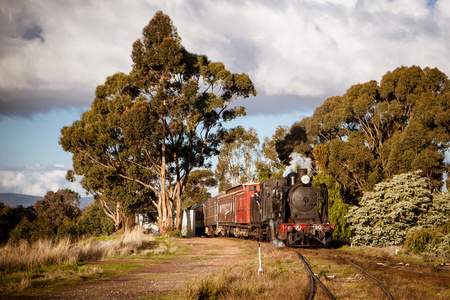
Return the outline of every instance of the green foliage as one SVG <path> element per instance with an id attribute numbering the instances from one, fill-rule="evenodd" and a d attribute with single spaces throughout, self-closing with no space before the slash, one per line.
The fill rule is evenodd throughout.
<path id="1" fill-rule="evenodd" d="M 107 78 L 104 84 L 97 87 L 95 97 L 90 110 L 84 113 L 80 120 L 62 129 L 60 143 L 64 150 L 73 154 L 73 173 L 68 177 L 83 176 L 81 183 L 85 189 L 101 197 L 106 202 L 111 201 L 124 215 L 141 208 L 149 209 L 140 200 L 147 198 L 154 209 L 158 209 L 162 231 L 171 226 L 172 210 L 176 208 L 177 216 L 181 216 L 181 199 L 190 174 L 195 169 L 209 166 L 208 159 L 217 154 L 221 142 L 222 124 L 245 114 L 244 107 L 230 105 L 237 100 L 258 94 L 247 74 L 234 74 L 227 70 L 222 62 L 210 62 L 206 56 L 190 53 L 183 46 L 171 18 L 159 10 L 142 31 L 142 37 L 134 42 L 131 56 L 133 63 L 130 74 L 118 73 Z"/>
<path id="2" fill-rule="evenodd" d="M 324 172 L 321 172 L 314 177 L 313 183 L 319 190 L 322 183 L 326 184 L 328 189 L 328 198 L 329 204 L 328 215 L 330 223 L 334 224 L 333 239 L 349 239 L 351 236 L 351 229 L 349 224 L 348 224 L 346 215 L 348 214 L 349 205 L 344 203 L 340 193 L 341 189 L 341 185 L 337 182 L 336 182 L 332 176 L 328 175 Z"/>
<path id="3" fill-rule="evenodd" d="M 301 122 L 297 122 L 293 124 L 289 130 L 283 129 L 283 134 L 276 139 L 275 146 L 276 152 L 278 153 L 278 157 L 282 164 L 289 165 L 291 159 L 290 157 L 291 153 L 295 152 L 304 154 L 306 156 L 310 155 L 310 150 L 308 146 L 306 146 L 308 143 L 308 138 L 307 131 L 305 127 L 305 120 L 308 120 L 304 118 Z"/>
<path id="4" fill-rule="evenodd" d="M 108 235 L 114 233 L 114 225 L 110 218 L 105 215 L 99 203 L 95 202 L 87 206 L 78 218 L 66 219 L 63 221 L 55 224 L 46 218 L 40 217 L 36 218 L 32 216 L 30 220 L 27 216 L 23 217 L 17 225 L 11 232 L 9 242 L 15 245 L 24 240 L 31 244 L 42 238 L 57 241 L 67 237 L 73 242 L 74 242 L 86 236 L 91 236 Z"/>
<path id="5" fill-rule="evenodd" d="M 250 128 L 247 132 L 242 126 L 228 131 L 225 141 L 220 149 L 220 153 L 218 157 L 218 161 L 215 172 L 215 176 L 219 183 L 219 192 L 225 191 L 227 189 L 240 184 L 248 182 L 255 182 L 257 179 L 255 175 L 256 167 L 256 163 L 261 155 L 259 148 L 259 140 L 256 131 Z"/>
<path id="6" fill-rule="evenodd" d="M 78 240 L 87 236 L 94 236 L 109 235 L 114 232 L 114 225 L 111 219 L 106 216 L 101 208 L 99 203 L 96 201 L 87 206 L 83 211 L 81 216 L 75 220 L 67 220 L 59 225 L 56 230 L 57 230 L 56 239 L 66 238 L 70 238 L 71 241 L 74 242 Z"/>
<path id="7" fill-rule="evenodd" d="M 404 249 L 408 252 L 416 254 L 420 254 L 424 253 L 429 254 L 434 254 L 440 257 L 446 258 L 450 258 L 450 221 L 438 227 L 433 229 L 427 228 L 423 228 L 410 232 L 407 237 L 404 244 Z"/>
<path id="8" fill-rule="evenodd" d="M 0 245 L 8 241 L 10 233 L 19 223 L 23 219 L 21 218 L 26 218 L 33 221 L 36 217 L 34 213 L 34 208 L 32 207 L 25 208 L 21 206 L 16 207 L 12 208 L 8 205 L 5 206 L 4 203 L 0 202 Z"/>
<path id="9" fill-rule="evenodd" d="M 114 225 L 111 219 L 105 216 L 103 211 L 98 202 L 95 202 L 88 205 L 83 211 L 82 216 L 78 220 L 78 225 L 82 233 L 93 236 L 108 235 L 112 234 L 114 231 Z"/>
<path id="10" fill-rule="evenodd" d="M 282 177 L 285 167 L 277 152 L 277 146 L 285 137 L 288 131 L 288 127 L 278 126 L 274 134 L 271 139 L 265 137 L 264 141 L 261 147 L 261 151 L 264 159 L 256 162 L 256 168 L 258 173 L 257 178 L 258 182 L 261 182 L 272 179 L 276 179 Z"/>
<path id="11" fill-rule="evenodd" d="M 183 209 L 187 209 L 194 204 L 202 201 L 207 199 L 211 197 L 211 195 L 208 191 L 208 187 L 217 187 L 217 180 L 213 176 L 213 172 L 209 170 L 194 170 L 191 174 L 185 188 L 182 201 L 183 205 Z"/>
<path id="12" fill-rule="evenodd" d="M 58 227 L 57 228 L 57 233 L 55 238 L 58 239 L 64 238 L 68 238 L 73 242 L 77 241 L 82 235 L 82 233 L 76 221 L 77 220 L 67 220 L 61 223 L 60 223 Z"/>
<path id="13" fill-rule="evenodd" d="M 344 95 L 329 98 L 314 112 L 313 116 L 293 125 L 285 140 L 277 149 L 280 156 L 286 158 L 292 150 L 310 156 L 313 148 L 318 144 L 326 144 L 327 148 L 321 148 L 318 164 L 322 170 L 334 176 L 342 185 L 346 202 L 356 202 L 363 192 L 372 190 L 374 185 L 395 175 L 412 171 L 422 170 L 429 181 L 429 190 L 441 190 L 443 186 L 443 174 L 449 167 L 449 163 L 445 161 L 445 151 L 449 149 L 450 133 L 450 82 L 445 74 L 436 69 L 413 67 L 401 67 L 385 74 L 379 84 L 375 81 L 355 85 L 349 88 Z"/>
<path id="14" fill-rule="evenodd" d="M 26 240 L 30 245 L 41 238 L 51 238 L 55 236 L 54 228 L 46 219 L 38 218 L 33 221 L 28 220 L 28 218 L 24 217 L 15 228 L 11 231 L 9 240 L 7 241 L 16 246 L 22 240 Z"/>
<path id="15" fill-rule="evenodd" d="M 348 222 L 350 223 L 354 233 L 352 239 L 355 244 L 378 246 L 393 245 L 400 245 L 405 241 L 407 234 L 421 228 L 432 228 L 440 225 L 446 222 L 450 219 L 450 208 L 448 195 L 433 195 L 428 188 L 428 179 L 415 172 L 396 175 L 391 179 L 383 182 L 376 185 L 373 192 L 366 192 L 362 198 L 359 207 L 351 207 L 347 216 Z M 426 241 L 426 235 L 421 242 Z"/>
<path id="16" fill-rule="evenodd" d="M 80 198 L 79 194 L 75 192 L 68 189 L 61 190 L 61 189 L 56 192 L 50 191 L 45 195 L 44 199 L 36 201 L 35 206 L 36 214 L 37 216 L 46 220 L 53 226 L 65 221 L 74 219 L 80 215 L 80 211 L 79 207 L 80 203 Z"/>

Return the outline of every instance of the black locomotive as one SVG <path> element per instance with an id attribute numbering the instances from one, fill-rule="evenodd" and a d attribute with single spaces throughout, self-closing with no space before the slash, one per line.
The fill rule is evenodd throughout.
<path id="1" fill-rule="evenodd" d="M 311 182 L 311 178 L 307 173 L 307 169 L 299 169 L 298 172 L 291 173 L 286 177 L 267 181 L 260 183 L 246 184 L 235 187 L 215 197 L 199 203 L 192 207 L 196 214 L 196 232 L 200 232 L 209 236 L 220 235 L 226 236 L 249 237 L 268 239 L 278 245 L 299 246 L 326 245 L 330 239 L 335 225 L 329 223 L 328 216 L 328 193 L 326 185 L 322 184 L 318 190 Z"/>
<path id="2" fill-rule="evenodd" d="M 287 246 L 308 245 L 325 245 L 331 237 L 334 225 L 329 223 L 328 216 L 328 193 L 326 185 L 322 184 L 320 190 L 311 184 L 311 177 L 307 175 L 307 169 L 299 169 L 297 173 L 291 173 L 285 178 L 266 181 L 260 184 L 261 192 L 261 202 L 263 206 L 262 213 L 262 219 L 264 223 L 268 223 L 270 228 L 270 239 L 283 241 Z"/>

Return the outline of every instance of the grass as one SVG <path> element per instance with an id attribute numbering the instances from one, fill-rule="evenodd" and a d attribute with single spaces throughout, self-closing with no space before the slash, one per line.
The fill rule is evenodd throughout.
<path id="1" fill-rule="evenodd" d="M 246 242 L 242 247 L 248 258 L 245 263 L 236 266 L 224 268 L 220 273 L 193 280 L 187 283 L 183 289 L 179 293 L 178 297 L 182 299 L 301 299 L 306 298 L 309 291 L 309 279 L 302 266 L 292 251 L 286 251 L 274 249 L 270 244 L 261 244 L 261 250 L 263 254 L 263 274 L 258 274 L 258 268 L 259 264 L 258 255 L 258 248 L 252 247 L 251 249 Z"/>
<path id="2" fill-rule="evenodd" d="M 8 245 L 0 249 L 0 297 L 12 295 L 41 295 L 58 291 L 62 287 L 76 286 L 81 282 L 101 278 L 111 278 L 145 266 L 149 263 L 159 263 L 168 261 L 176 257 L 188 257 L 194 261 L 214 259 L 221 254 L 222 246 L 218 243 L 205 246 L 204 251 L 194 253 L 193 245 L 186 240 L 162 238 L 155 238 L 135 232 L 128 232 L 122 235 L 92 239 L 73 244 L 63 241 L 55 245 L 48 241 L 41 241 L 31 246 L 25 243 L 14 249 Z M 258 274 L 259 261 L 257 244 L 250 241 L 235 240 L 240 252 L 246 256 L 244 262 L 227 267 L 212 275 L 188 273 L 164 273 L 147 274 L 149 281 L 160 278 L 174 277 L 189 281 L 181 289 L 172 291 L 168 294 L 150 296 L 151 299 L 306 299 L 309 292 L 309 278 L 303 265 L 291 249 L 277 249 L 266 243 L 261 244 L 263 274 Z M 355 293 L 364 298 L 384 297 L 378 289 L 363 279 L 357 270 L 338 259 L 329 258 L 317 250 L 302 250 L 306 255 L 311 268 L 339 299 L 355 299 Z M 389 278 L 389 282 L 393 281 L 393 286 L 407 287 L 422 299 L 430 298 L 443 299 L 450 295 L 444 288 L 449 286 L 442 282 L 438 282 L 432 277 L 423 279 L 420 284 L 401 273 L 397 278 Z M 316 299 L 328 299 L 319 288 Z M 364 248 L 357 251 L 364 252 Z M 373 254 L 378 252 L 368 251 Z"/>
<path id="3" fill-rule="evenodd" d="M 28 290 L 32 293 L 32 290 L 52 286 L 66 282 L 81 280 L 88 280 L 129 271 L 139 266 L 131 264 L 109 265 L 88 265 L 89 262 L 101 260 L 107 258 L 119 258 L 129 254 L 136 254 L 140 250 L 156 243 L 154 237 L 141 234 L 139 230 L 133 230 L 117 236 L 94 238 L 71 245 L 68 239 L 63 239 L 54 244 L 51 240 L 40 240 L 31 245 L 24 241 L 16 246 L 7 244 L 0 249 L 0 294 L 11 294 Z M 167 245 L 164 251 L 169 252 L 174 251 Z M 148 255 L 152 250 L 146 250 Z M 156 252 L 161 251 L 156 248 Z"/>

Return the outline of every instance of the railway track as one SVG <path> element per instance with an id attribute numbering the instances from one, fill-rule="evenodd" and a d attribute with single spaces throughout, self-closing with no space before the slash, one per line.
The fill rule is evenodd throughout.
<path id="1" fill-rule="evenodd" d="M 392 300 L 394 299 L 387 289 L 386 288 L 386 287 L 392 289 L 396 290 L 396 289 L 384 282 L 374 276 L 368 272 L 360 266 L 348 259 L 343 257 L 335 252 L 331 252 L 333 253 L 338 257 L 342 259 L 348 263 L 352 265 L 364 273 L 368 279 L 372 280 L 374 282 L 381 288 L 388 298 L 388 299 Z"/>
<path id="2" fill-rule="evenodd" d="M 310 292 L 308 300 L 314 299 L 315 289 L 315 282 L 322 287 L 322 288 L 329 297 L 329 298 L 334 300 L 335 298 L 333 295 L 317 276 L 313 272 L 303 256 L 299 251 L 295 251 L 299 257 L 302 261 L 309 273 L 311 284 Z M 374 282 L 384 293 L 388 299 L 392 300 L 394 299 L 385 286 L 389 288 L 393 288 L 384 282 L 374 276 L 368 272 L 360 266 L 345 258 L 344 258 L 338 254 L 330 252 L 340 258 L 351 265 L 364 273 L 366 277 Z"/>
<path id="3" fill-rule="evenodd" d="M 415 299 L 407 293 L 400 291 L 399 290 L 378 278 L 365 269 L 360 265 L 362 263 L 356 263 L 350 259 L 339 254 L 334 251 L 321 249 L 321 253 L 327 255 L 329 260 L 336 260 L 336 256 L 340 261 L 352 266 L 359 272 L 362 272 L 363 276 L 374 283 L 383 292 L 387 299 L 393 300 L 394 298 L 389 291 L 395 291 L 397 295 L 402 295 L 401 298 L 404 299 Z M 335 299 L 335 297 L 319 278 L 314 273 L 306 261 L 303 255 L 297 250 L 295 250 L 296 253 L 302 261 L 309 273 L 311 284 L 310 293 L 308 299 L 314 299 L 316 283 L 321 286 L 330 299 Z"/>
<path id="4" fill-rule="evenodd" d="M 331 299 L 335 300 L 335 298 L 322 282 L 319 279 L 312 271 L 308 264 L 302 255 L 297 251 L 295 251 L 296 253 L 302 261 L 309 273 L 310 280 L 311 282 L 310 293 L 308 299 L 311 300 L 314 298 L 315 290 L 315 282 L 320 285 L 330 298 Z"/>
<path id="5" fill-rule="evenodd" d="M 342 251 L 341 255 L 350 255 L 353 257 L 358 256 L 364 258 L 364 263 L 366 264 L 375 266 L 387 269 L 391 269 L 396 271 L 401 272 L 423 276 L 426 276 L 442 278 L 450 280 L 450 267 L 432 265 L 405 261 L 397 258 L 387 257 L 382 256 L 359 253 L 351 253 Z M 380 260 L 385 261 L 381 264 Z"/>
<path id="6" fill-rule="evenodd" d="M 325 249 L 296 249 L 295 251 L 304 262 L 308 264 L 308 268 L 318 275 L 310 274 L 311 282 L 311 288 L 310 297 L 328 298 L 353 299 L 450 299 L 450 269 L 446 267 L 402 261 L 396 258 Z M 323 284 L 328 291 L 326 296 L 318 286 Z"/>

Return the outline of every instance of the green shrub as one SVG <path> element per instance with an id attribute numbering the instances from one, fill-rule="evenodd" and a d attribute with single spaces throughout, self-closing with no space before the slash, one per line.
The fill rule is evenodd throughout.
<path id="1" fill-rule="evenodd" d="M 404 244 L 404 248 L 406 252 L 417 254 L 421 254 L 423 253 L 427 254 L 436 255 L 443 258 L 450 258 L 450 220 L 444 224 L 436 228 L 432 229 L 426 228 L 422 228 L 411 232 L 407 237 Z"/>
<path id="2" fill-rule="evenodd" d="M 112 234 L 114 231 L 114 225 L 111 219 L 107 217 L 98 203 L 94 202 L 89 205 L 83 210 L 82 215 L 77 221 L 78 228 L 80 235 L 89 235 L 93 236 L 108 235 Z"/>
<path id="3" fill-rule="evenodd" d="M 328 175 L 324 172 L 320 172 L 319 174 L 314 177 L 313 184 L 319 189 L 321 183 L 325 183 L 328 189 L 329 209 L 328 215 L 329 215 L 329 222 L 335 225 L 333 235 L 333 239 L 349 239 L 351 236 L 351 232 L 350 225 L 348 224 L 346 216 L 348 212 L 348 205 L 344 203 L 340 193 L 341 185 L 337 182 L 336 182 L 332 176 Z"/>
<path id="4" fill-rule="evenodd" d="M 374 246 L 399 245 L 403 244 L 410 233 L 409 247 L 415 251 L 423 251 L 431 241 L 430 234 L 436 227 L 442 225 L 450 219 L 450 213 L 449 194 L 432 194 L 429 190 L 428 180 L 416 172 L 397 175 L 390 179 L 376 185 L 373 192 L 364 193 L 359 207 L 351 207 L 347 217 L 354 233 L 352 239 L 353 243 L 358 244 Z"/>
<path id="5" fill-rule="evenodd" d="M 79 226 L 79 222 L 77 222 L 74 220 L 67 220 L 57 226 L 57 237 L 58 239 L 65 238 L 69 238 L 71 242 L 74 242 L 78 240 L 83 234 L 80 230 Z"/>
<path id="6" fill-rule="evenodd" d="M 432 233 L 429 229 L 424 228 L 413 233 L 408 236 L 405 241 L 404 247 L 407 252 L 411 252 L 417 254 L 418 254 L 422 253 L 433 238 L 433 234 Z"/>
<path id="7" fill-rule="evenodd" d="M 28 218 L 24 217 L 15 228 L 11 231 L 10 236 L 9 242 L 13 244 L 13 245 L 17 245 L 21 240 L 24 240 L 31 244 L 38 240 L 42 238 L 50 238 L 54 237 L 54 229 L 49 223 L 42 219 L 37 219 L 32 222 L 29 221 Z"/>

